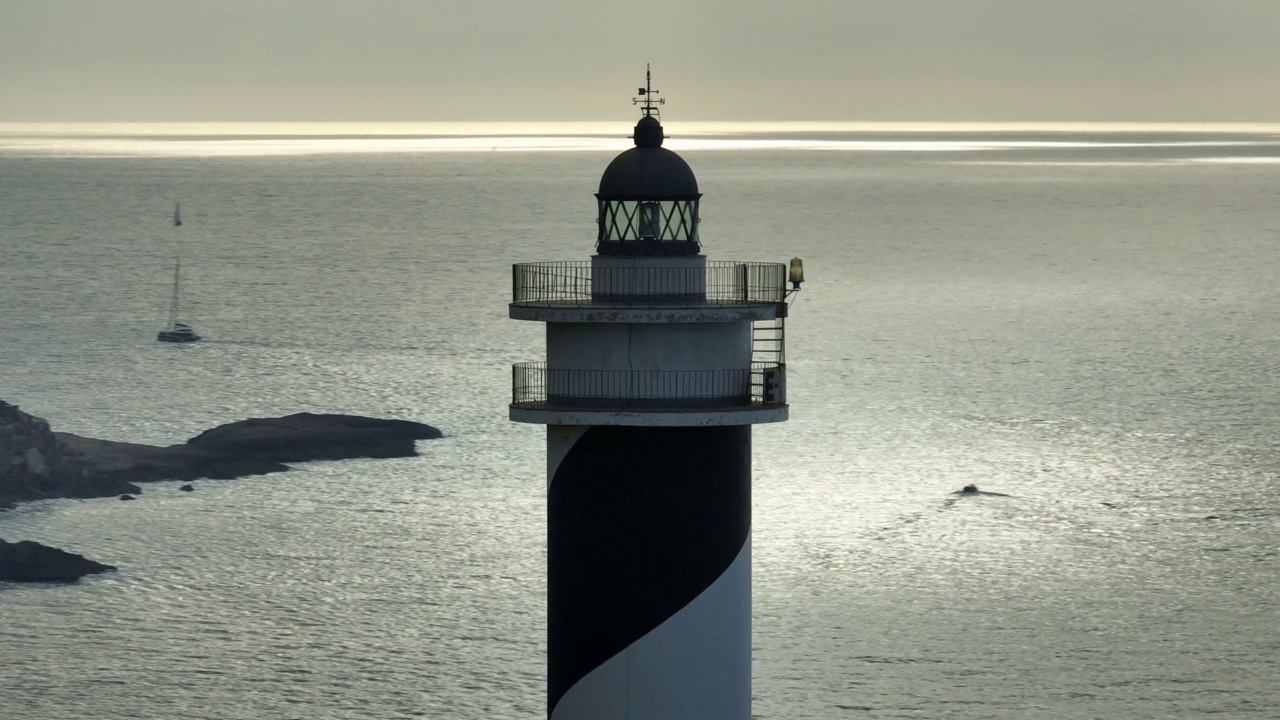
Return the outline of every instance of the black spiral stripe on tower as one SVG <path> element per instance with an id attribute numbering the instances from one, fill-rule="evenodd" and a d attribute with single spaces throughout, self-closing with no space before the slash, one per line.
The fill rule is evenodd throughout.
<path id="1" fill-rule="evenodd" d="M 556 468 L 549 489 L 548 594 L 548 707 L 552 710 L 573 684 L 667 620 L 711 585 L 731 565 L 748 540 L 750 525 L 750 427 L 628 427 L 598 426 L 587 429 Z"/>

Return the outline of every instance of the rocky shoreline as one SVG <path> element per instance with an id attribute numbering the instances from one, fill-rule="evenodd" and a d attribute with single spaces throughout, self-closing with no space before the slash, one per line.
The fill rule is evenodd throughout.
<path id="1" fill-rule="evenodd" d="M 347 415 L 302 413 L 276 418 L 254 418 L 217 426 L 179 444 L 165 447 L 103 440 L 52 431 L 44 419 L 24 413 L 17 406 L 0 399 L 0 510 L 22 501 L 61 498 L 92 498 L 142 494 L 137 484 L 164 480 L 229 479 L 289 470 L 287 463 L 320 460 L 408 457 L 417 455 L 416 440 L 441 438 L 442 434 L 436 427 L 410 421 Z M 40 575 L 20 568 L 16 557 L 25 558 L 23 568 L 40 558 L 65 564 L 63 559 L 36 549 L 63 552 L 33 543 L 5 543 L 0 539 L 0 580 Z"/>

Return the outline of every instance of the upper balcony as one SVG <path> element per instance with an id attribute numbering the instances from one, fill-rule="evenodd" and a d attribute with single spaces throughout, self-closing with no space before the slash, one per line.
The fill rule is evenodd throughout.
<path id="1" fill-rule="evenodd" d="M 780 263 L 709 261 L 700 257 L 662 260 L 654 259 L 624 260 L 600 257 L 594 260 L 523 263 L 513 265 L 513 299 L 510 305 L 510 318 L 554 322 L 716 322 L 768 320 L 786 316 L 788 266 Z"/>

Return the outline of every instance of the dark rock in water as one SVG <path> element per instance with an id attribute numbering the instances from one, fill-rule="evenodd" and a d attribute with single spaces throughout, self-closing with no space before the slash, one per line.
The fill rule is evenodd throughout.
<path id="1" fill-rule="evenodd" d="M 208 451 L 268 459 L 277 462 L 294 462 L 324 459 L 345 459 L 359 457 L 379 458 L 412 456 L 416 454 L 415 441 L 421 439 L 437 439 L 443 434 L 434 427 L 414 422 L 343 415 L 300 413 L 280 418 L 255 418 L 220 426 L 204 432 L 188 441 L 189 446 Z"/>
<path id="2" fill-rule="evenodd" d="M 94 439 L 50 430 L 47 422 L 0 400 L 0 497 L 17 501 L 50 498 L 85 498 L 136 495 L 142 491 L 134 483 L 164 480 L 227 479 L 289 470 L 286 463 L 357 458 L 407 457 L 416 455 L 416 440 L 440 438 L 443 434 L 432 426 L 403 420 L 303 413 L 279 418 L 256 418 L 226 424 L 206 431 L 182 444 L 163 447 Z"/>
<path id="3" fill-rule="evenodd" d="M 284 471 L 289 468 L 280 462 L 258 457 L 241 457 L 234 454 L 206 450 L 185 444 L 162 447 L 86 438 L 66 433 L 55 433 L 71 458 L 91 469 L 91 475 L 99 485 L 111 482 L 147 482 L 165 480 L 226 479 Z"/>
<path id="4" fill-rule="evenodd" d="M 280 418 L 256 418 L 223 425 L 201 433 L 184 444 L 162 447 L 89 438 L 51 431 L 47 422 L 0 399 L 0 509 L 27 499 L 117 497 L 126 502 L 142 492 L 135 482 L 167 480 L 227 479 L 289 470 L 286 462 L 416 456 L 416 440 L 440 438 L 442 433 L 430 425 L 401 420 L 303 413 Z M 84 575 L 114 568 L 32 542 L 6 543 L 0 539 L 0 580 L 72 582 Z M 194 491 L 193 485 L 185 484 L 179 490 Z"/>
<path id="5" fill-rule="evenodd" d="M 75 582 L 85 575 L 114 571 L 114 567 L 89 560 L 82 556 L 30 541 L 9 543 L 0 538 L 0 581 L 25 582 Z"/>
<path id="6" fill-rule="evenodd" d="M 998 497 L 1013 497 L 1010 495 L 996 492 L 982 491 L 974 484 L 965 485 L 961 490 L 952 493 L 958 496 L 975 496 Z"/>
<path id="7" fill-rule="evenodd" d="M 192 484 L 188 483 L 183 485 L 178 488 L 180 491 L 189 492 L 195 491 Z"/>

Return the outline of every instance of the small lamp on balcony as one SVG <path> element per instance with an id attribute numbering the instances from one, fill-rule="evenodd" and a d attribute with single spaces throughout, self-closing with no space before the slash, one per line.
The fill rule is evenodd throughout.
<path id="1" fill-rule="evenodd" d="M 789 281 L 791 282 L 793 290 L 799 290 L 801 285 L 804 281 L 803 261 L 797 257 L 790 260 L 789 273 Z"/>

